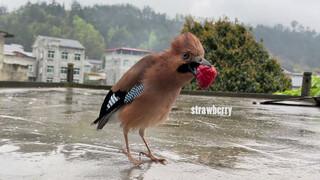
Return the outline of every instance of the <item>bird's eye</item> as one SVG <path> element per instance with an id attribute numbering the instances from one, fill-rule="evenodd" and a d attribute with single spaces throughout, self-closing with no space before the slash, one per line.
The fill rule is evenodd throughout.
<path id="1" fill-rule="evenodd" d="M 189 57 L 189 53 L 183 53 L 183 57 L 184 59 L 188 59 Z"/>

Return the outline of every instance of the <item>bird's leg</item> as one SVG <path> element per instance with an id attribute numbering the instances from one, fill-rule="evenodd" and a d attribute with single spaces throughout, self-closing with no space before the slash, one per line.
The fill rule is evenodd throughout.
<path id="1" fill-rule="evenodd" d="M 145 133 L 145 129 L 141 128 L 140 130 L 139 128 L 139 133 L 146 146 L 148 150 L 148 153 L 144 152 L 140 152 L 140 156 L 141 154 L 146 156 L 149 157 L 152 161 L 161 162 L 159 163 L 164 163 L 166 160 L 165 159 L 157 158 L 153 155 L 149 147 L 148 146 L 148 145 L 145 139 L 144 138 Z"/>
<path id="2" fill-rule="evenodd" d="M 124 133 L 125 141 L 127 150 L 128 151 L 123 153 L 126 154 L 128 158 L 132 163 L 136 165 L 140 165 L 143 164 L 143 163 L 137 160 L 133 157 L 132 156 L 130 152 L 128 141 L 128 134 L 129 130 L 125 129 L 124 128 Z"/>

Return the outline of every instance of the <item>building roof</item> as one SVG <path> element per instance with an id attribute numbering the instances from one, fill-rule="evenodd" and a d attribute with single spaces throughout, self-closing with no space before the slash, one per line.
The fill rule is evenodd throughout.
<path id="1" fill-rule="evenodd" d="M 85 61 L 85 66 L 87 66 L 91 67 L 93 65 L 89 62 Z"/>
<path id="2" fill-rule="evenodd" d="M 48 39 L 53 40 L 60 41 L 60 46 L 67 47 L 82 49 L 85 49 L 83 45 L 78 41 L 77 40 L 67 39 L 52 37 L 39 35 L 38 37 L 44 39 Z"/>
<path id="3" fill-rule="evenodd" d="M 284 73 L 291 76 L 303 76 L 303 73 L 299 73 L 291 72 L 285 69 L 284 68 Z"/>
<path id="4" fill-rule="evenodd" d="M 85 59 L 85 62 L 87 62 L 91 64 L 101 65 L 102 64 L 102 60 L 89 59 Z"/>
<path id="5" fill-rule="evenodd" d="M 126 47 L 119 47 L 121 48 L 110 49 L 103 51 L 106 52 L 110 52 L 118 50 L 126 50 L 135 51 L 149 53 L 153 54 L 157 52 L 153 51 L 146 50 L 138 49 Z"/>
<path id="6" fill-rule="evenodd" d="M 4 36 L 6 38 L 10 38 L 15 36 L 12 34 L 7 33 L 9 32 L 1 31 L 0 29 L 0 34 Z"/>
<path id="7" fill-rule="evenodd" d="M 33 57 L 33 54 L 30 52 L 26 52 L 24 51 L 24 47 L 22 45 L 18 44 L 4 44 L 4 54 L 11 55 L 15 55 L 15 53 L 20 53 L 24 55 L 29 57 Z"/>

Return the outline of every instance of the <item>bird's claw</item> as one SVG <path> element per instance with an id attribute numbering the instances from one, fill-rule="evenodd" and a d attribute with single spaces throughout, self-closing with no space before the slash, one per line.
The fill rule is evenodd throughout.
<path id="1" fill-rule="evenodd" d="M 141 167 L 143 164 L 141 161 L 139 161 L 132 157 L 131 153 L 125 152 L 127 151 L 122 150 L 123 152 L 133 164 Z"/>
<path id="2" fill-rule="evenodd" d="M 156 158 L 153 154 L 144 152 L 140 152 L 139 155 L 139 156 L 143 155 L 150 158 L 151 160 L 155 162 L 159 162 L 163 164 L 165 164 L 165 162 L 167 162 L 165 159 L 161 158 Z"/>

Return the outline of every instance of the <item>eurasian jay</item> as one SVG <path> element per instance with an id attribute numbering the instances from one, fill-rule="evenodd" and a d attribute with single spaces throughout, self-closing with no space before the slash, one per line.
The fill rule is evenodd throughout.
<path id="1" fill-rule="evenodd" d="M 100 116 L 91 124 L 98 124 L 97 129 L 102 129 L 112 116 L 118 116 L 117 119 L 120 120 L 124 135 L 126 146 L 126 154 L 129 160 L 136 165 L 141 165 L 142 163 L 134 158 L 130 152 L 128 141 L 128 134 L 130 130 L 139 130 L 139 133 L 147 148 L 148 153 L 144 152 L 139 153 L 148 157 L 153 161 L 164 163 L 165 159 L 158 158 L 153 155 L 144 137 L 146 129 L 165 122 L 183 86 L 190 82 L 197 75 L 197 67 L 200 65 L 212 66 L 209 62 L 204 59 L 204 50 L 198 38 L 194 35 L 190 33 L 184 33 L 172 41 L 170 48 L 160 53 L 147 56 L 143 58 L 128 70 L 122 77 L 111 89 L 106 96 L 100 110 Z"/>

